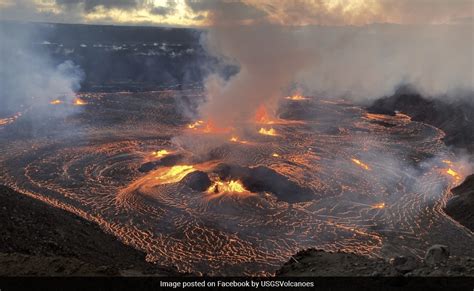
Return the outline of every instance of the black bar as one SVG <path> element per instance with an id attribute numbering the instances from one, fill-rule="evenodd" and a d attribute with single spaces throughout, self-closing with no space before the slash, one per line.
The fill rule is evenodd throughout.
<path id="1" fill-rule="evenodd" d="M 98 290 L 112 290 L 116 291 L 127 290 L 196 290 L 202 288 L 213 290 L 240 289 L 257 290 L 345 290 L 349 291 L 356 290 L 415 290 L 419 291 L 440 290 L 459 290 L 474 291 L 474 277 L 354 277 L 303 277 L 291 278 L 271 277 L 263 278 L 225 277 L 96 277 L 2 277 L 0 281 L 0 291 L 30 290 L 34 291 L 53 290 L 66 290 L 70 291 L 81 290 L 91 291 Z"/>

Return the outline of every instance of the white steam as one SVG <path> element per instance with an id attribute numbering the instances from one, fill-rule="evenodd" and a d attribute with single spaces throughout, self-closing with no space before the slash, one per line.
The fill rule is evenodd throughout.
<path id="1" fill-rule="evenodd" d="M 46 52 L 38 52 L 34 45 L 35 40 L 38 39 L 38 31 L 25 26 L 26 27 L 2 24 L 0 31 L 1 67 L 0 68 L 0 110 L 6 112 L 15 112 L 31 106 L 41 107 L 47 109 L 50 101 L 60 97 L 65 102 L 72 101 L 75 97 L 75 93 L 80 87 L 80 83 L 84 76 L 82 70 L 71 61 L 66 61 L 58 65 L 56 65 Z M 41 114 L 47 113 L 47 110 L 37 110 L 36 113 Z"/>
<path id="2" fill-rule="evenodd" d="M 403 25 L 395 24 L 375 24 L 363 26 L 312 26 L 294 27 L 257 22 L 250 25 L 243 25 L 227 22 L 222 17 L 216 16 L 216 21 L 205 37 L 205 45 L 209 52 L 225 61 L 237 64 L 240 68 L 240 72 L 225 82 L 219 75 L 211 75 L 206 82 L 208 101 L 200 107 L 201 117 L 227 125 L 232 124 L 238 119 L 246 120 L 253 115 L 258 107 L 263 104 L 271 108 L 296 85 L 307 94 L 339 98 L 350 98 L 358 102 L 363 102 L 393 94 L 399 85 L 410 85 L 425 96 L 449 98 L 470 95 L 474 92 L 474 44 L 473 23 L 436 25 L 432 24 Z"/>

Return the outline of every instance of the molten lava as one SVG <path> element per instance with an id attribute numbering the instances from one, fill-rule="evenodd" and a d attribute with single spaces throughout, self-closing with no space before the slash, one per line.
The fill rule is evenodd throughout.
<path id="1" fill-rule="evenodd" d="M 292 100 L 294 101 L 298 101 L 307 100 L 308 98 L 301 96 L 303 95 L 297 94 L 295 94 L 291 96 L 287 96 L 286 99 Z"/>
<path id="2" fill-rule="evenodd" d="M 228 132 L 232 129 L 227 127 L 226 128 L 222 128 L 215 125 L 213 121 L 207 121 L 199 120 L 187 126 L 189 129 L 198 130 L 204 133 L 226 133 Z"/>
<path id="3" fill-rule="evenodd" d="M 446 171 L 447 174 L 455 178 L 457 182 L 458 181 L 461 179 L 461 175 L 452 169 L 452 168 L 448 168 Z"/>
<path id="4" fill-rule="evenodd" d="M 20 117 L 21 117 L 22 113 L 20 112 L 19 112 L 14 115 L 13 116 L 1 119 L 0 120 L 0 126 L 4 126 L 9 124 L 13 122 Z"/>
<path id="5" fill-rule="evenodd" d="M 272 156 L 275 157 L 280 157 L 280 155 L 276 153 L 273 153 Z"/>
<path id="6" fill-rule="evenodd" d="M 73 100 L 73 105 L 78 106 L 88 105 L 87 104 L 87 102 L 82 99 L 78 97 L 79 98 L 75 98 L 74 102 Z"/>
<path id="7" fill-rule="evenodd" d="M 255 122 L 259 123 L 268 124 L 274 124 L 277 122 L 272 118 L 271 118 L 266 109 L 264 105 L 261 105 L 257 110 L 255 116 Z"/>
<path id="8" fill-rule="evenodd" d="M 352 162 L 353 162 L 357 165 L 361 167 L 366 170 L 370 170 L 370 167 L 366 164 L 357 159 L 353 158 L 351 158 Z"/>
<path id="9" fill-rule="evenodd" d="M 225 196 L 233 196 L 246 197 L 255 195 L 255 194 L 247 190 L 244 186 L 241 181 L 237 180 L 232 180 L 228 181 L 214 181 L 212 185 L 208 188 L 207 193 L 207 199 L 214 199 Z"/>
<path id="10" fill-rule="evenodd" d="M 161 158 L 165 156 L 170 154 L 171 152 L 167 151 L 169 150 L 164 149 L 162 150 L 152 152 L 152 155 L 157 158 Z"/>
<path id="11" fill-rule="evenodd" d="M 384 204 L 386 203 L 382 202 L 380 203 L 375 204 L 371 207 L 373 208 L 378 209 L 384 209 L 386 205 Z"/>
<path id="12" fill-rule="evenodd" d="M 54 99 L 56 100 L 53 100 L 49 103 L 52 105 L 58 105 L 63 103 L 63 101 L 58 99 Z"/>
<path id="13" fill-rule="evenodd" d="M 196 170 L 193 166 L 189 165 L 178 165 L 167 169 L 160 174 L 155 179 L 159 180 L 160 184 L 163 184 L 176 183 L 180 181 L 188 174 L 195 171 Z"/>
<path id="14" fill-rule="evenodd" d="M 275 136 L 279 136 L 278 135 L 274 129 L 272 128 L 268 129 L 262 128 L 260 128 L 259 133 L 263 135 Z"/>
<path id="15" fill-rule="evenodd" d="M 187 127 L 190 129 L 197 129 L 203 125 L 204 123 L 204 121 L 200 120 L 197 121 L 193 123 L 188 125 Z"/>
<path id="16" fill-rule="evenodd" d="M 247 144 L 249 142 L 247 141 L 238 139 L 240 138 L 236 136 L 233 136 L 228 140 L 235 143 Z"/>

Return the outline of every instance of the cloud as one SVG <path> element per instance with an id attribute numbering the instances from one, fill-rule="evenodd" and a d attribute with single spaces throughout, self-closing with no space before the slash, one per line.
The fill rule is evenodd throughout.
<path id="1" fill-rule="evenodd" d="M 163 1 L 139 0 L 0 0 L 2 11 L 0 18 L 8 19 L 62 22 L 127 24 L 141 22 L 146 22 L 150 24 L 158 24 L 208 26 L 214 23 L 225 24 L 242 24 L 251 25 L 257 23 L 268 23 L 287 26 L 322 25 L 336 26 L 351 25 L 356 25 L 360 26 L 375 23 L 415 24 L 454 23 L 462 21 L 472 21 L 474 10 L 474 2 L 470 0 L 421 0 L 417 1 L 403 0 L 318 0 L 284 1 L 262 0 L 185 0 Z"/>
<path id="2" fill-rule="evenodd" d="M 112 9 L 112 8 L 124 10 L 136 9 L 146 2 L 142 0 L 56 0 L 56 4 L 60 6 L 65 6 L 66 9 L 72 6 L 76 6 L 83 7 L 84 11 L 87 13 L 95 10 L 99 7 L 106 9 Z"/>
<path id="3" fill-rule="evenodd" d="M 266 12 L 242 1 L 230 1 L 208 0 L 200 1 L 190 0 L 186 0 L 186 4 L 196 13 L 201 13 L 206 12 L 207 23 L 221 23 L 250 24 L 258 21 L 267 16 Z"/>
<path id="4" fill-rule="evenodd" d="M 150 13 L 155 15 L 159 15 L 163 16 L 171 14 L 175 12 L 177 4 L 176 1 L 172 0 L 168 0 L 166 4 L 168 5 L 164 6 L 155 6 L 150 9 Z"/>

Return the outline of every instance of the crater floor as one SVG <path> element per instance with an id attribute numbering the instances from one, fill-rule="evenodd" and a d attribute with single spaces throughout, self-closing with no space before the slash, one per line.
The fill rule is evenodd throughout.
<path id="1" fill-rule="evenodd" d="M 406 254 L 422 256 L 427 247 L 436 243 L 448 244 L 453 255 L 473 256 L 473 233 L 446 216 L 442 209 L 449 197 L 449 189 L 460 182 L 462 169 L 458 169 L 455 158 L 442 142 L 443 131 L 428 125 L 412 121 L 405 115 L 388 116 L 372 114 L 345 101 L 316 98 L 282 101 L 280 122 L 269 124 L 244 124 L 237 140 L 231 133 L 208 133 L 187 127 L 189 122 L 179 112 L 181 96 L 198 97 L 199 92 L 166 90 L 144 93 L 83 94 L 86 104 L 70 111 L 68 104 L 50 105 L 48 118 L 39 118 L 35 108 L 30 108 L 11 123 L 0 125 L 0 179 L 8 186 L 55 206 L 68 210 L 96 223 L 126 243 L 146 252 L 148 260 L 164 265 L 175 266 L 181 271 L 217 275 L 271 275 L 296 252 L 311 247 L 331 251 L 351 252 L 371 257 L 384 257 Z M 221 163 L 255 169 L 262 167 L 272 172 L 264 187 L 217 193 L 193 190 L 183 178 L 194 171 L 204 172 L 215 182 L 218 177 L 213 169 Z M 282 180 L 292 187 L 268 188 L 273 180 L 277 186 Z M 268 130 L 272 128 L 277 135 L 263 135 L 258 133 L 262 127 Z M 305 189 L 304 199 L 290 199 L 299 195 L 293 189 Z M 180 158 L 160 161 L 171 154 Z"/>

